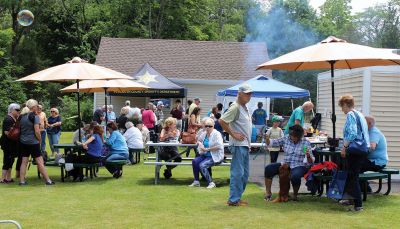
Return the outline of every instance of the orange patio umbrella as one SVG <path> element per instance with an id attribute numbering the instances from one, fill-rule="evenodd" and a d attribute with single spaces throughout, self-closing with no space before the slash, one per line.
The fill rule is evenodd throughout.
<path id="1" fill-rule="evenodd" d="M 149 87 L 131 80 L 125 79 L 117 79 L 113 80 L 84 80 L 80 82 L 79 90 L 82 92 L 94 93 L 95 92 L 105 92 L 105 105 L 107 108 L 107 98 L 106 96 L 107 92 L 123 92 L 137 90 L 141 90 L 149 88 Z M 74 84 L 64 88 L 60 90 L 63 92 L 78 92 L 77 85 L 78 84 Z M 108 122 L 107 111 L 106 113 L 106 123 Z"/>
<path id="2" fill-rule="evenodd" d="M 72 60 L 67 62 L 67 63 L 52 67 L 32 74 L 17 80 L 18 81 L 36 82 L 37 81 L 76 81 L 76 87 L 78 94 L 78 119 L 79 127 L 81 122 L 80 111 L 79 80 L 108 79 L 131 79 L 131 77 L 116 71 L 100 66 L 88 63 L 84 60 L 78 57 L 74 57 Z M 79 130 L 79 139 L 80 137 L 80 127 Z"/>
<path id="3" fill-rule="evenodd" d="M 293 71 L 307 70 L 324 69 L 331 69 L 332 108 L 333 138 L 336 138 L 335 124 L 336 122 L 334 94 L 334 69 L 350 69 L 362 67 L 375 66 L 398 65 L 400 64 L 400 55 L 388 52 L 387 50 L 381 49 L 349 43 L 344 40 L 331 36 L 314 45 L 303 48 L 286 54 L 264 63 L 258 66 L 256 70 L 263 69 L 288 70 Z"/>

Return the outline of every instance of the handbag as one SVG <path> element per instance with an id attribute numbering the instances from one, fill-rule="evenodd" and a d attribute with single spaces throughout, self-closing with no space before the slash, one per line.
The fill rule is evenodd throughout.
<path id="1" fill-rule="evenodd" d="M 19 140 L 21 132 L 20 126 L 20 122 L 18 119 L 15 124 L 12 126 L 8 132 L 8 133 L 7 137 L 12 140 L 17 141 Z"/>
<path id="2" fill-rule="evenodd" d="M 332 181 L 329 184 L 329 188 L 327 192 L 327 196 L 328 198 L 337 199 L 339 200 L 343 198 L 344 191 L 348 173 L 347 172 L 347 171 L 338 170 L 334 170 L 333 175 Z"/>
<path id="3" fill-rule="evenodd" d="M 368 152 L 368 147 L 366 141 L 364 140 L 364 136 L 362 132 L 361 121 L 360 123 L 360 118 L 357 113 L 358 112 L 354 112 L 356 116 L 357 120 L 357 131 L 359 128 L 362 134 L 362 139 L 356 139 L 350 143 L 347 149 L 346 148 L 346 153 L 353 154 L 357 154 L 366 155 Z"/>
<path id="4" fill-rule="evenodd" d="M 196 133 L 184 132 L 182 132 L 182 143 L 185 144 L 196 144 L 197 140 L 196 137 Z"/>
<path id="5" fill-rule="evenodd" d="M 188 128 L 186 132 L 182 132 L 182 137 L 181 137 L 183 145 L 184 144 L 196 144 L 197 142 L 197 138 L 196 134 L 197 126 L 191 124 L 190 119 L 189 122 Z"/>

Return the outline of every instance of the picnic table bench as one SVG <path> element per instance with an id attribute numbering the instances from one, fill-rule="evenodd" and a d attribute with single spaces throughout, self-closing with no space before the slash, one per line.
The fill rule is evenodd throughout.
<path id="1" fill-rule="evenodd" d="M 388 188 L 384 195 L 389 195 L 391 188 L 391 180 L 390 175 L 393 174 L 398 174 L 399 170 L 387 168 L 379 172 L 371 172 L 369 171 L 364 173 L 360 173 L 359 175 L 359 179 L 361 183 L 361 189 L 363 196 L 363 201 L 366 201 L 367 199 L 368 190 L 367 189 L 368 185 L 367 181 L 374 180 L 379 180 L 379 185 L 378 190 L 374 193 L 378 193 L 381 191 L 382 185 L 382 180 L 384 179 L 388 179 L 387 184 Z M 326 176 L 319 174 L 314 174 L 314 178 L 320 182 L 321 182 L 321 185 L 319 191 L 318 189 L 318 194 L 321 196 L 323 193 L 323 186 L 325 183 L 327 191 L 329 188 L 329 183 L 332 179 L 332 176 Z"/>

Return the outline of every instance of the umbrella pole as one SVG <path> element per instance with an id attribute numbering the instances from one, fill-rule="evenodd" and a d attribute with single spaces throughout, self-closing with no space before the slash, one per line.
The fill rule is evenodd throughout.
<path id="1" fill-rule="evenodd" d="M 82 140 L 81 133 L 81 123 L 80 108 L 80 99 L 79 84 L 79 80 L 76 80 L 77 84 L 77 93 L 78 109 L 78 130 L 79 142 L 83 141 Z"/>
<path id="2" fill-rule="evenodd" d="M 332 117 L 331 117 L 333 128 L 333 139 L 337 138 L 336 137 L 336 127 L 335 123 L 336 123 L 335 104 L 335 100 L 334 83 L 334 65 L 336 61 L 329 61 L 329 62 L 331 66 L 331 84 L 332 102 Z"/>
<path id="3" fill-rule="evenodd" d="M 105 106 L 106 110 L 105 115 L 105 122 L 107 126 L 108 123 L 108 114 L 107 99 L 107 88 L 104 88 L 105 96 Z"/>

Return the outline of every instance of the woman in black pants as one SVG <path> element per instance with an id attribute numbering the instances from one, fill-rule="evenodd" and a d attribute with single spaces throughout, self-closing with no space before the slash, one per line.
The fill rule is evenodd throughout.
<path id="1" fill-rule="evenodd" d="M 341 150 L 341 155 L 343 158 L 347 158 L 347 178 L 345 187 L 345 191 L 342 203 L 351 204 L 351 202 L 345 199 L 354 200 L 354 208 L 350 208 L 349 211 L 354 211 L 358 212 L 363 210 L 362 204 L 361 193 L 359 182 L 359 175 L 361 168 L 361 164 L 363 159 L 367 157 L 367 152 L 360 152 L 350 149 L 349 148 L 350 144 L 356 141 L 361 142 L 365 142 L 366 145 L 369 146 L 368 126 L 364 117 L 360 112 L 354 109 L 354 100 L 353 96 L 349 95 L 343 95 L 339 101 L 339 105 L 344 113 L 346 114 L 346 121 L 343 130 L 343 134 L 344 142 L 343 147 Z"/>
<path id="2" fill-rule="evenodd" d="M 8 115 L 4 118 L 2 128 L 2 133 L 0 141 L 1 141 L 1 147 L 3 151 L 4 155 L 3 159 L 2 176 L 0 183 L 12 183 L 13 181 L 11 173 L 15 157 L 18 157 L 17 149 L 18 145 L 18 141 L 13 139 L 9 138 L 9 132 L 16 122 L 19 116 L 20 112 L 20 107 L 17 103 L 13 103 L 8 106 Z M 21 157 L 19 157 L 16 167 L 17 172 L 17 176 L 19 176 L 19 170 L 21 163 Z"/>

